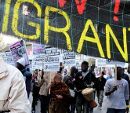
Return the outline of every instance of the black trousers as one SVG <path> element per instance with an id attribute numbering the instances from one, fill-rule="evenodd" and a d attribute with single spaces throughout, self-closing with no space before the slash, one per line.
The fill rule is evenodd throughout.
<path id="1" fill-rule="evenodd" d="M 74 98 L 72 98 L 68 109 L 68 113 L 75 113 L 76 106 L 75 108 L 76 102 L 76 97 Z"/>
<path id="2" fill-rule="evenodd" d="M 35 111 L 35 107 L 37 104 L 37 102 L 39 98 L 39 92 L 40 88 L 36 86 L 33 86 L 33 97 L 32 106 L 32 110 Z"/>
<path id="3" fill-rule="evenodd" d="M 108 108 L 107 111 L 107 113 L 125 113 L 127 111 L 124 109 L 118 109 Z"/>
<path id="4" fill-rule="evenodd" d="M 0 113 L 7 113 L 11 111 L 9 111 L 0 111 Z"/>
<path id="5" fill-rule="evenodd" d="M 32 110 L 35 111 L 35 106 L 37 105 L 38 97 L 33 97 L 32 106 Z"/>
<path id="6" fill-rule="evenodd" d="M 47 113 L 47 112 L 49 108 L 49 96 L 40 95 L 42 96 L 40 96 L 41 106 L 41 113 Z"/>

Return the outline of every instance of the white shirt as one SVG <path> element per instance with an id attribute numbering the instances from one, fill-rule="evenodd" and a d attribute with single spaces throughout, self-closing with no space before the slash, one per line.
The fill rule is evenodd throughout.
<path id="1" fill-rule="evenodd" d="M 110 80 L 107 80 L 105 87 L 105 92 L 108 92 L 112 90 L 114 86 L 117 86 L 117 90 L 111 94 L 112 95 L 107 96 L 108 106 L 107 105 L 108 108 L 121 109 L 126 109 L 126 100 L 129 100 L 129 89 L 128 82 L 124 79 L 118 80 L 112 79 L 108 79 Z"/>
<path id="2" fill-rule="evenodd" d="M 82 75 L 84 79 L 87 74 L 88 74 L 88 70 L 87 72 L 82 72 Z"/>

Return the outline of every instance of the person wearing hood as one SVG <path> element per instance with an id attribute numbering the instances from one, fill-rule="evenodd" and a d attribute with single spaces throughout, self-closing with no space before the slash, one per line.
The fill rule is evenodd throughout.
<path id="1" fill-rule="evenodd" d="M 31 113 L 31 108 L 30 103 L 27 97 L 27 93 L 26 91 L 25 84 L 22 73 L 16 68 L 8 64 L 6 64 L 0 57 L 0 87 L 1 85 L 0 92 L 0 113 L 8 113 L 6 112 L 13 113 Z"/>
<path id="2" fill-rule="evenodd" d="M 25 59 L 23 58 L 21 58 L 17 61 L 16 66 L 19 70 L 20 70 L 24 77 L 25 78 L 26 88 L 28 96 L 29 97 L 31 90 L 31 85 L 32 75 L 29 70 L 30 69 L 26 66 Z"/>

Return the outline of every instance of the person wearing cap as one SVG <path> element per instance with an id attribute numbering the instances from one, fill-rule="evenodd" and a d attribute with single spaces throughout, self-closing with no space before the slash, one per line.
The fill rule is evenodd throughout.
<path id="1" fill-rule="evenodd" d="M 1 57 L 0 59 L 0 87 L 1 85 L 0 92 L 0 113 L 8 113 L 6 112 L 13 113 L 31 113 L 31 108 L 30 103 L 27 97 L 27 94 L 25 84 L 22 73 L 16 68 L 10 65 L 5 63 L 2 59 Z"/>
<path id="2" fill-rule="evenodd" d="M 25 59 L 23 57 L 19 59 L 16 64 L 16 67 L 20 70 L 24 77 L 25 78 L 26 88 L 28 96 L 29 97 L 31 90 L 31 85 L 32 75 L 29 70 L 29 69 L 26 65 Z"/>

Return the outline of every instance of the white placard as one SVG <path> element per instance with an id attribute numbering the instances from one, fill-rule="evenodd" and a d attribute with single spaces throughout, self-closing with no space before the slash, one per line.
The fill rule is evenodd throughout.
<path id="1" fill-rule="evenodd" d="M 106 65 L 106 59 L 104 59 L 98 58 L 100 59 L 96 59 L 95 65 L 98 67 L 105 67 Z"/>
<path id="2" fill-rule="evenodd" d="M 39 69 L 41 70 L 44 69 L 44 56 L 46 55 L 42 54 L 38 54 L 40 55 L 34 55 L 32 61 L 32 70 Z"/>
<path id="3" fill-rule="evenodd" d="M 16 66 L 15 65 L 15 63 L 13 58 L 11 52 L 7 52 L 5 53 L 6 55 L 6 61 L 8 64 Z"/>
<path id="4" fill-rule="evenodd" d="M 66 67 L 67 66 L 71 67 L 76 65 L 76 56 L 74 52 L 66 51 L 68 50 L 63 50 L 62 54 L 63 52 L 63 63 Z"/>
<path id="5" fill-rule="evenodd" d="M 33 55 L 44 54 L 45 50 L 45 48 L 46 46 L 42 44 L 39 44 L 33 43 L 33 48 L 32 46 L 33 51 Z"/>
<path id="6" fill-rule="evenodd" d="M 47 48 L 45 51 L 44 67 L 44 71 L 54 72 L 59 71 L 60 65 L 60 60 L 61 50 L 56 48 Z"/>
<path id="7" fill-rule="evenodd" d="M 107 64 L 110 65 L 114 65 L 115 66 L 116 64 L 117 68 L 119 66 L 123 68 L 125 67 L 125 64 L 126 63 L 117 61 L 107 60 Z"/>
<path id="8" fill-rule="evenodd" d="M 0 53 L 0 57 L 2 57 L 5 62 L 11 65 L 14 65 L 15 67 L 15 63 L 12 56 L 11 52 L 2 52 L 4 53 Z"/>

